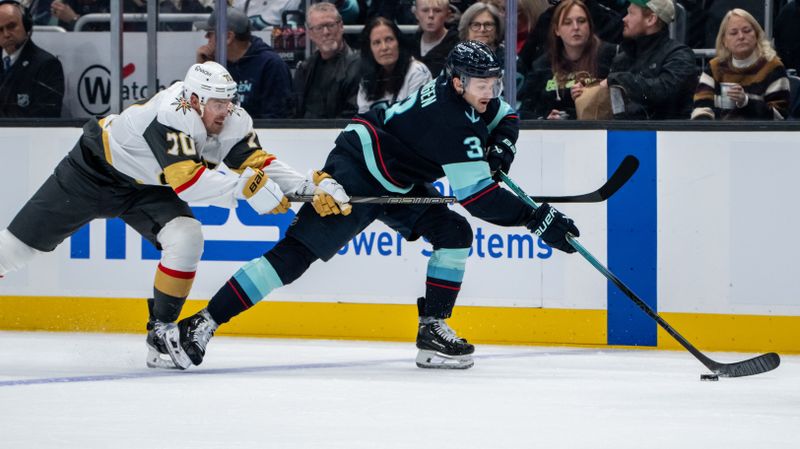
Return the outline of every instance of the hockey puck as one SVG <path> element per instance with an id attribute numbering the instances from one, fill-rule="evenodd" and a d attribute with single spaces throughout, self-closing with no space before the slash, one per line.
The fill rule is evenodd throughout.
<path id="1" fill-rule="evenodd" d="M 700 379 L 703 381 L 718 381 L 720 377 L 716 374 L 701 374 Z"/>

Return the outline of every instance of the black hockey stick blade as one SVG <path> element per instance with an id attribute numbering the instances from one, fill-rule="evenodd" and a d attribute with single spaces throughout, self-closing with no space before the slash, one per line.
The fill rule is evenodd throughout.
<path id="1" fill-rule="evenodd" d="M 567 233 L 567 240 L 585 259 L 615 285 L 646 314 L 653 319 L 669 334 L 711 371 L 723 377 L 740 377 L 758 374 L 773 370 L 780 365 L 780 357 L 774 353 L 768 353 L 743 361 L 732 363 L 721 363 L 713 360 L 704 354 L 687 340 L 612 272 L 595 258 L 590 252 L 583 247 L 573 235 Z M 500 177 L 508 187 L 524 201 L 534 208 L 538 207 L 534 201 L 529 198 L 521 188 L 517 185 L 505 174 L 501 172 Z"/>
<path id="2" fill-rule="evenodd" d="M 639 166 L 639 161 L 634 155 L 627 155 L 612 175 L 608 178 L 607 182 L 596 191 L 580 195 L 566 196 L 532 196 L 533 201 L 540 203 L 587 203 L 602 202 L 607 200 L 623 186 L 635 173 Z"/>
<path id="3" fill-rule="evenodd" d="M 778 354 L 772 353 L 766 353 L 744 361 L 733 363 L 719 363 L 709 359 L 712 365 L 705 365 L 713 372 L 723 377 L 740 377 L 758 374 L 770 371 L 776 369 L 780 364 L 780 358 Z"/>

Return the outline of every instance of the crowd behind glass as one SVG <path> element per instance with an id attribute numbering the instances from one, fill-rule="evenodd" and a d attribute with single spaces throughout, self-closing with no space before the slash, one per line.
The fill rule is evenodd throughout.
<path id="1" fill-rule="evenodd" d="M 255 118 L 348 118 L 373 108 L 386 108 L 440 75 L 448 51 L 460 40 L 478 40 L 486 43 L 501 58 L 505 58 L 505 27 L 516 28 L 516 106 L 523 119 L 565 120 L 574 119 L 735 119 L 781 120 L 800 118 L 800 77 L 800 8 L 797 1 L 774 0 L 772 11 L 772 37 L 765 34 L 765 3 L 753 0 L 604 0 L 516 0 L 516 18 L 506 17 L 506 0 L 338 0 L 307 5 L 305 0 L 228 0 L 227 66 L 235 80 L 248 89 L 240 89 L 239 102 Z M 56 27 L 68 31 L 107 31 L 110 23 L 101 21 L 80 22 L 82 15 L 110 12 L 109 0 L 0 0 L 0 41 L 3 63 L 0 67 L 0 118 L 61 117 L 65 77 L 59 59 L 35 44 L 34 30 Z M 211 14 L 203 21 L 161 22 L 159 31 L 204 31 L 208 42 L 193 51 L 198 62 L 215 59 L 215 0 L 159 0 L 160 14 Z M 125 13 L 146 13 L 147 0 L 123 0 Z M 124 22 L 124 31 L 145 31 L 147 22 Z M 272 30 L 268 43 L 252 33 L 258 30 Z M 359 33 L 345 33 L 353 25 L 359 26 Z M 305 53 L 306 34 L 313 50 Z"/>

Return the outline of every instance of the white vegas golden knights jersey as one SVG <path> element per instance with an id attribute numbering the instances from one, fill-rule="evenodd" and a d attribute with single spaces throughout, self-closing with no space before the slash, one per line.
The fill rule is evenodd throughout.
<path id="1" fill-rule="evenodd" d="M 263 150 L 253 129 L 252 119 L 245 110 L 232 104 L 220 135 L 208 135 L 200 116 L 183 96 L 183 82 L 177 82 L 145 102 L 128 107 L 120 115 L 110 115 L 99 122 L 103 130 L 103 145 L 106 159 L 115 169 L 142 184 L 170 186 L 185 202 L 231 207 L 236 205 L 234 194 L 240 173 L 247 167 L 260 168 L 281 187 L 285 194 L 291 193 L 305 178 Z M 235 173 L 227 173 L 215 170 L 222 162 Z"/>

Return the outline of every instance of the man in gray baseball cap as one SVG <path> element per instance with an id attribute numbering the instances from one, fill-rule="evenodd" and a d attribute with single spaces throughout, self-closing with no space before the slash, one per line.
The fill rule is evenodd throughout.
<path id="1" fill-rule="evenodd" d="M 698 81 L 699 70 L 694 61 L 694 55 L 691 49 L 669 37 L 668 24 L 675 20 L 675 9 L 673 0 L 630 0 L 627 13 L 623 20 L 623 40 L 619 53 L 612 62 L 608 78 L 601 83 L 611 88 L 612 106 L 616 119 L 688 119 L 691 111 L 693 94 Z"/>
<path id="2" fill-rule="evenodd" d="M 657 17 L 667 25 L 674 21 L 675 17 L 675 9 L 673 0 L 630 0 L 630 3 L 641 7 L 650 9 Z"/>

